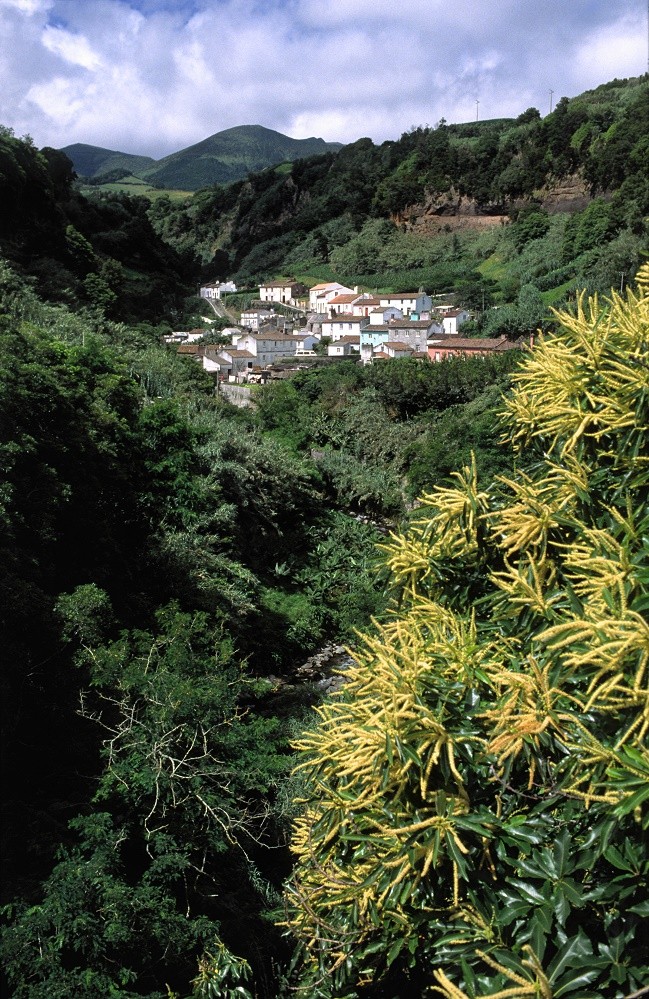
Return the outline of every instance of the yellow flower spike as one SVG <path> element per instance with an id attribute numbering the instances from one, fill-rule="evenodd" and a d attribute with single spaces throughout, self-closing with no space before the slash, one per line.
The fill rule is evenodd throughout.
<path id="1" fill-rule="evenodd" d="M 487 964 L 510 980 L 522 986 L 527 987 L 531 985 L 531 983 L 501 964 L 484 951 L 477 949 L 476 954 Z"/>
<path id="2" fill-rule="evenodd" d="M 442 970 L 437 969 L 433 971 L 433 977 L 441 984 L 438 986 L 431 986 L 430 991 L 440 994 L 448 999 L 469 999 L 467 994 L 454 985 Z"/>
<path id="3" fill-rule="evenodd" d="M 458 908 L 460 903 L 459 900 L 459 869 L 457 864 L 454 860 L 452 865 L 453 873 L 453 904 L 455 908 Z"/>
<path id="4" fill-rule="evenodd" d="M 548 598 L 547 593 L 552 589 L 556 576 L 554 564 L 542 557 L 537 559 L 530 555 L 521 558 L 514 568 L 505 557 L 506 572 L 492 572 L 491 578 L 495 585 L 506 593 L 513 604 L 531 607 L 544 617 L 550 611 L 556 598 Z"/>
<path id="5" fill-rule="evenodd" d="M 525 967 L 530 967 L 536 976 L 541 996 L 545 999 L 552 999 L 552 991 L 551 986 L 544 972 L 537 955 L 529 944 L 524 944 L 522 950 L 529 956 L 522 962 Z"/>

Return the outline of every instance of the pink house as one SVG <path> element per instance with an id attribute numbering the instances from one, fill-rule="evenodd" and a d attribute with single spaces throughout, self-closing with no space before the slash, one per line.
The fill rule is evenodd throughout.
<path id="1" fill-rule="evenodd" d="M 456 335 L 429 340 L 427 346 L 427 352 L 431 361 L 438 362 L 450 357 L 459 356 L 485 356 L 489 354 L 515 349 L 520 349 L 520 343 L 510 341 L 504 336 L 497 338 L 461 338 Z"/>

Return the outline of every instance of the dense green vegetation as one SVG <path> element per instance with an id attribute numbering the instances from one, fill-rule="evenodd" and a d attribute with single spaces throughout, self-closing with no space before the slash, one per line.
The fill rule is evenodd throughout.
<path id="1" fill-rule="evenodd" d="M 381 607 L 380 589 L 367 571 L 376 533 L 328 501 L 315 466 L 277 440 L 261 436 L 250 417 L 219 402 L 209 376 L 130 328 L 42 303 L 6 266 L 1 273 L 0 392 L 0 456 L 3 471 L 0 598 L 4 670 L 2 680 L 5 898 L 24 897 L 13 909 L 5 959 L 16 995 L 163 995 L 167 981 L 187 995 L 201 952 L 223 939 L 249 959 L 262 980 L 271 974 L 271 955 L 281 944 L 263 914 L 277 897 L 287 866 L 280 778 L 287 771 L 290 728 L 317 694 L 315 686 L 292 686 L 292 671 L 320 642 L 344 639 Z"/>
<path id="2" fill-rule="evenodd" d="M 442 479 L 450 467 L 450 451 L 429 453 L 417 443 L 433 440 L 447 413 L 460 426 L 462 404 L 480 405 L 486 383 L 505 386 L 512 362 L 457 362 L 426 368 L 397 361 L 368 373 L 352 365 L 312 372 L 261 391 L 255 415 L 224 405 L 201 369 L 162 347 L 147 325 L 134 328 L 108 320 L 103 313 L 44 302 L 5 264 L 0 275 L 0 456 L 3 471 L 0 600 L 5 669 L 2 676 L 4 829 L 5 964 L 15 996 L 163 996 L 166 985 L 187 996 L 202 953 L 236 954 L 253 968 L 257 995 L 277 995 L 277 957 L 288 962 L 289 948 L 271 922 L 290 863 L 287 855 L 289 742 L 320 690 L 311 682 L 295 683 L 295 668 L 322 644 L 351 639 L 385 604 L 382 576 L 376 572 L 376 518 L 393 525 L 414 495 L 408 467 L 429 484 Z M 463 431 L 489 465 L 497 431 L 490 425 Z"/>
<path id="3" fill-rule="evenodd" d="M 0 132 L 0 189 L 4 206 L 0 223 L 0 251 L 19 273 L 32 279 L 33 286 L 42 297 L 74 307 L 84 307 L 120 321 L 159 323 L 161 319 L 181 319 L 185 298 L 192 281 L 192 257 L 183 257 L 155 234 L 148 216 L 149 203 L 146 199 L 117 195 L 90 201 L 75 192 L 72 164 L 62 152 L 47 148 L 39 151 L 30 140 L 18 140 L 6 128 Z"/>
<path id="4" fill-rule="evenodd" d="M 640 294 L 585 308 L 561 315 L 561 329 L 526 358 L 504 409 L 511 424 L 507 439 L 524 467 L 486 489 L 472 462 L 455 475 L 454 485 L 429 491 L 409 532 L 393 535 L 384 547 L 395 595 L 394 615 L 361 643 L 343 691 L 320 707 L 316 724 L 299 741 L 304 810 L 295 826 L 296 871 L 287 888 L 288 924 L 298 940 L 293 985 L 298 994 L 311 997 L 443 996 L 448 999 L 589 997 L 607 999 L 645 995 L 649 973 L 645 922 L 649 913 L 649 864 L 645 842 L 649 826 L 648 645 L 646 612 L 649 605 L 648 486 L 649 376 L 646 363 L 649 326 L 649 266 L 643 267 Z"/>
<path id="5" fill-rule="evenodd" d="M 429 993 L 473 999 L 492 994 L 558 996 L 585 986 L 596 999 L 627 996 L 646 978 L 636 924 L 647 912 L 641 837 L 648 767 L 644 745 L 646 571 L 646 296 L 553 320 L 546 310 L 581 282 L 593 288 L 627 285 L 646 246 L 643 114 L 646 83 L 619 80 L 541 117 L 415 130 L 378 148 L 368 141 L 198 193 L 183 206 L 116 194 L 80 195 L 67 157 L 2 130 L 0 141 L 0 392 L 0 610 L 3 795 L 3 987 L 18 999 L 274 998 L 291 995 L 380 999 Z M 365 369 L 345 359 L 260 388 L 254 412 L 228 407 L 201 368 L 160 344 L 160 332 L 197 319 L 196 279 L 235 271 L 244 280 L 281 272 L 389 287 L 453 289 L 478 312 L 473 331 L 513 336 L 542 324 L 550 333 L 535 355 L 523 350 L 438 364 L 394 360 Z M 459 194 L 485 212 L 506 209 L 510 223 L 485 230 L 419 235 L 409 206 Z M 347 675 L 349 696 L 326 699 L 318 671 L 303 674 L 302 663 L 325 644 L 358 642 L 368 632 Z M 550 213 L 532 188 L 578 174 L 592 187 L 580 212 Z M 291 777 L 294 740 L 302 738 L 309 760 Z M 297 867 L 291 880 L 290 826 L 296 818 Z M 405 687 L 421 726 L 399 709 Z M 367 736 L 376 756 L 359 752 Z M 452 473 L 467 465 L 458 490 Z"/>
<path id="6" fill-rule="evenodd" d="M 498 445 L 499 430 L 493 415 L 494 405 L 520 361 L 520 351 L 511 351 L 485 358 L 453 359 L 427 366 L 413 360 L 394 361 L 362 369 L 351 362 L 299 373 L 288 382 L 271 383 L 259 395 L 256 418 L 263 429 L 304 453 L 312 453 L 331 499 L 365 515 L 392 519 L 408 507 L 422 490 L 447 477 L 456 467 L 458 458 L 474 452 L 481 471 L 489 477 L 506 466 L 508 460 Z"/>

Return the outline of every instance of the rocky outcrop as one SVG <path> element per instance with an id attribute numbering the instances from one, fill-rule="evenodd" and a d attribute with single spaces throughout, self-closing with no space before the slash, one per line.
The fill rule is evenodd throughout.
<path id="1" fill-rule="evenodd" d="M 408 230 L 424 236 L 436 235 L 442 232 L 451 232 L 466 229 L 481 229 L 505 223 L 508 219 L 504 206 L 500 205 L 485 206 L 470 198 L 461 195 L 453 188 L 447 192 L 429 196 L 424 203 L 409 206 L 392 219 L 396 224 Z"/>
<path id="2" fill-rule="evenodd" d="M 593 197 L 581 175 L 572 175 L 549 183 L 537 191 L 529 198 L 523 198 L 505 203 L 489 205 L 479 204 L 476 200 L 460 195 L 454 188 L 442 194 L 431 195 L 424 203 L 411 205 L 393 217 L 394 223 L 407 230 L 425 236 L 429 236 L 466 230 L 480 230 L 497 225 L 503 225 L 509 222 L 511 209 L 520 209 L 533 202 L 550 214 L 578 212 L 587 207 Z"/>
<path id="3" fill-rule="evenodd" d="M 578 212 L 586 208 L 592 199 L 591 195 L 583 178 L 578 175 L 572 175 L 544 188 L 538 192 L 537 196 L 541 203 L 541 207 L 549 214 Z"/>

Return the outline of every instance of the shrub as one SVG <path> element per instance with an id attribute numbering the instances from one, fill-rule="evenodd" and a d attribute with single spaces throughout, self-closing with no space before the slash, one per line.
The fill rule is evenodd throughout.
<path id="1" fill-rule="evenodd" d="M 473 463 L 456 475 L 456 485 L 423 495 L 420 516 L 406 535 L 394 535 L 384 549 L 398 599 L 392 619 L 364 638 L 342 693 L 318 708 L 318 722 L 299 742 L 307 796 L 292 839 L 298 867 L 287 889 L 287 924 L 297 940 L 296 983 L 306 996 L 442 995 L 450 999 L 538 996 L 553 999 L 572 993 L 597 999 L 627 996 L 649 980 L 640 922 L 649 914 L 644 836 L 649 825 L 649 692 L 647 688 L 649 582 L 647 485 L 649 266 L 639 274 L 640 291 L 605 302 L 579 300 L 577 314 L 559 313 L 560 331 L 542 341 L 513 378 L 516 388 L 504 405 L 510 421 L 509 443 L 526 468 L 482 490 Z"/>

